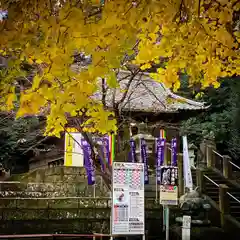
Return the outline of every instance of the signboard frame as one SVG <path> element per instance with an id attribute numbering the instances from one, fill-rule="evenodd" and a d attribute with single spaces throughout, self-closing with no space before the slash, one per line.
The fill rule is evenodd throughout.
<path id="1" fill-rule="evenodd" d="M 145 219 L 144 186 L 144 163 L 117 162 L 113 162 L 112 169 L 112 199 L 111 218 L 110 227 L 112 236 L 127 235 L 145 235 Z M 140 169 L 139 177 L 140 185 L 140 189 L 135 189 L 130 186 L 129 182 L 121 184 L 120 183 L 116 183 L 114 178 L 116 173 L 115 172 L 118 167 L 126 169 L 125 172 L 135 171 L 136 169 Z M 124 224 L 124 220 L 120 224 L 115 222 L 116 217 L 117 213 L 116 212 L 118 207 L 124 204 L 115 204 L 116 199 L 118 191 L 115 191 L 115 189 L 119 190 L 121 188 L 124 195 L 123 199 L 126 195 L 125 204 L 127 203 L 127 210 L 124 210 L 128 215 Z M 131 215 L 133 209 L 135 214 L 139 208 L 139 212 L 140 217 Z M 136 226 L 141 224 L 141 228 L 134 231 L 134 226 Z M 116 228 L 120 229 L 122 224 L 122 230 L 116 230 Z M 130 223 L 129 219 L 133 219 L 133 222 Z M 132 187 L 134 179 L 131 183 Z M 120 194 L 119 198 L 122 195 Z M 135 200 L 135 207 L 134 205 Z"/>
<path id="2" fill-rule="evenodd" d="M 178 167 L 174 166 L 161 166 L 161 182 L 159 190 L 160 192 L 159 201 L 161 205 L 178 205 Z M 167 182 L 164 175 L 168 175 L 170 175 L 168 177 Z M 170 171 L 170 173 L 168 174 L 168 171 Z"/>

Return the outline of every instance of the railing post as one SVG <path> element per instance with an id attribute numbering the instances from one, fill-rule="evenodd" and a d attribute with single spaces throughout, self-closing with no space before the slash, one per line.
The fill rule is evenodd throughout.
<path id="1" fill-rule="evenodd" d="M 225 215 L 229 214 L 229 198 L 227 194 L 228 188 L 228 186 L 224 184 L 220 184 L 219 187 L 219 208 L 221 216 L 220 215 L 221 221 L 221 227 L 224 228 L 226 224 L 225 219 Z"/>
<path id="2" fill-rule="evenodd" d="M 207 144 L 203 141 L 204 142 L 200 143 L 198 154 L 197 161 L 197 167 L 203 167 L 205 168 L 207 164 L 206 159 L 207 159 L 206 154 L 207 148 Z"/>
<path id="3" fill-rule="evenodd" d="M 183 154 L 179 153 L 181 154 L 178 154 L 178 184 L 179 192 L 179 196 L 182 196 L 184 193 L 184 182 L 183 167 Z"/>
<path id="4" fill-rule="evenodd" d="M 207 145 L 206 148 L 206 153 L 207 163 L 207 167 L 210 168 L 214 167 L 213 155 L 213 151 L 211 150 L 213 150 L 212 146 Z"/>
<path id="5" fill-rule="evenodd" d="M 225 155 L 223 157 L 223 173 L 224 177 L 229 178 L 233 177 L 232 176 L 232 164 L 230 163 L 231 159 L 229 156 Z"/>
<path id="6" fill-rule="evenodd" d="M 200 195 L 201 194 L 203 194 L 204 188 L 204 171 L 201 169 L 196 169 L 196 179 L 197 185 L 199 188 Z"/>

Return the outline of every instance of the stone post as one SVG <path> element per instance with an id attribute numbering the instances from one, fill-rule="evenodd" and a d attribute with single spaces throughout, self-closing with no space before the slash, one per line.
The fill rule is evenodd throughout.
<path id="1" fill-rule="evenodd" d="M 204 171 L 201 169 L 196 169 L 196 179 L 197 185 L 199 188 L 200 195 L 201 194 L 203 194 L 204 188 Z"/>
<path id="2" fill-rule="evenodd" d="M 233 177 L 232 176 L 232 164 L 230 163 L 231 159 L 232 158 L 226 155 L 224 155 L 223 158 L 223 173 L 224 177 L 229 178 Z"/>
<path id="3" fill-rule="evenodd" d="M 179 192 L 179 196 L 182 196 L 184 193 L 184 181 L 183 166 L 183 154 L 179 153 L 178 156 L 178 184 Z"/>
<path id="4" fill-rule="evenodd" d="M 228 189 L 228 186 L 224 184 L 220 184 L 219 187 L 219 206 L 221 222 L 221 226 L 223 229 L 226 225 L 225 216 L 229 214 L 229 198 L 227 193 Z"/>

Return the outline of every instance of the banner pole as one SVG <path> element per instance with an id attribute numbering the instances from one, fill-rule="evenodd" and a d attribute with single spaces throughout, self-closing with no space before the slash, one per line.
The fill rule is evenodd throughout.
<path id="1" fill-rule="evenodd" d="M 113 213 L 113 206 L 114 202 L 112 201 L 114 201 L 113 196 L 113 169 L 114 168 L 112 168 L 111 177 L 111 192 L 109 192 L 110 197 L 111 201 L 111 205 L 110 216 L 110 227 L 109 225 L 110 233 L 110 240 L 113 240 L 112 231 L 113 233 L 112 229 Z M 114 164 L 112 164 L 112 167 L 113 167 L 114 167 Z"/>
<path id="2" fill-rule="evenodd" d="M 157 204 L 158 198 L 158 191 L 157 176 L 157 170 L 158 164 L 157 166 L 157 162 L 156 160 L 155 169 L 156 169 L 155 172 L 156 177 L 155 178 L 155 200 Z M 156 156 L 155 157 L 157 158 L 157 138 L 155 138 L 155 154 Z"/>
<path id="3" fill-rule="evenodd" d="M 155 187 L 155 200 L 157 203 L 158 199 L 158 187 L 157 178 L 157 174 L 156 172 L 156 176 Z"/>
<path id="4" fill-rule="evenodd" d="M 166 218 L 166 240 L 169 240 L 169 206 L 167 205 L 165 206 L 166 216 L 165 214 Z"/>
<path id="5" fill-rule="evenodd" d="M 166 229 L 166 209 L 164 204 L 163 206 L 163 231 L 167 230 Z"/>
<path id="6" fill-rule="evenodd" d="M 93 197 L 96 198 L 96 182 L 93 187 Z"/>

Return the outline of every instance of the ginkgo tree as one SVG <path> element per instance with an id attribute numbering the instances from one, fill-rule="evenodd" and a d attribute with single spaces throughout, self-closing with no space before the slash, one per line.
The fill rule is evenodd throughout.
<path id="1" fill-rule="evenodd" d="M 1 69 L 0 100 L 2 109 L 9 110 L 13 108 L 20 94 L 20 102 L 17 115 L 36 114 L 40 112 L 47 112 L 47 122 L 46 133 L 50 135 L 57 135 L 63 130 L 67 122 L 67 117 L 85 116 L 80 123 L 82 131 L 95 132 L 103 134 L 116 130 L 116 121 L 112 112 L 92 97 L 99 89 L 99 79 L 105 79 L 108 86 L 112 88 L 118 88 L 115 71 L 120 68 L 127 68 L 129 64 L 133 64 L 143 71 L 161 63 L 155 72 L 150 75 L 157 81 L 163 82 L 166 86 L 177 90 L 180 86 L 179 75 L 184 72 L 190 77 L 189 85 L 199 84 L 204 88 L 210 85 L 219 86 L 218 78 L 238 74 L 240 70 L 240 60 L 239 47 L 240 39 L 239 20 L 240 2 L 236 0 L 171 0 L 167 1 L 157 0 L 107 0 L 103 1 L 75 0 L 0 0 L 0 7 L 3 12 L 7 12 L 7 16 L 2 19 L 0 25 L 0 42 L 1 56 L 7 59 L 7 68 Z M 73 67 L 74 53 L 81 53 L 91 57 L 90 63 L 86 66 Z M 24 63 L 32 66 L 34 70 L 33 79 L 29 79 L 23 69 Z M 21 81 L 18 80 L 21 75 Z"/>

